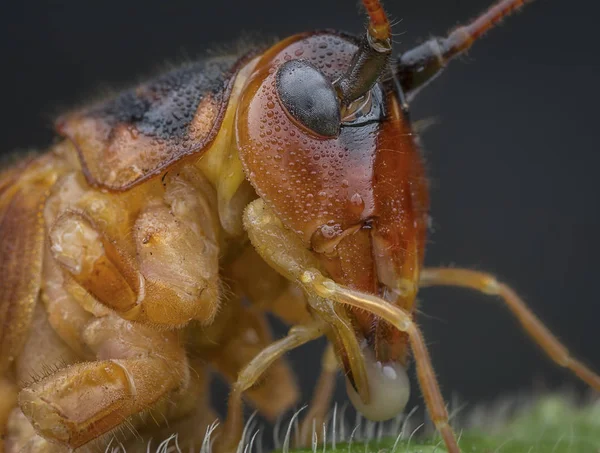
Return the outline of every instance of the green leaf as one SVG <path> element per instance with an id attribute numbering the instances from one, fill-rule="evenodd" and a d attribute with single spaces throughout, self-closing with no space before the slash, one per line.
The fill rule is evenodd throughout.
<path id="1" fill-rule="evenodd" d="M 586 453 L 600 453 L 600 401 L 586 406 L 577 406 L 563 397 L 554 396 L 544 398 L 530 408 L 509 419 L 501 426 L 488 429 L 480 428 L 461 431 L 459 446 L 464 453 Z M 316 452 L 337 453 L 383 453 L 382 449 L 387 453 L 445 453 L 446 449 L 438 437 L 424 439 L 417 436 L 411 440 L 405 439 L 399 440 L 394 451 L 395 437 L 384 438 L 380 441 L 354 441 L 350 446 L 348 442 L 337 443 L 334 450 L 329 442 L 324 451 L 320 444 Z M 312 449 L 290 449 L 290 453 L 312 453 Z"/>

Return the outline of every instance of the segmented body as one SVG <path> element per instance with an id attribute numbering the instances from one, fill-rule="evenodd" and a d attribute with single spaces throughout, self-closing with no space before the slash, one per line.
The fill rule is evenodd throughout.
<path id="1" fill-rule="evenodd" d="M 341 283 L 381 296 L 412 310 L 423 253 L 428 193 L 421 161 L 409 124 L 404 119 L 392 91 L 382 88 L 392 120 L 342 131 L 339 141 L 325 149 L 294 134 L 295 125 L 268 92 L 256 92 L 281 59 L 306 57 L 333 79 L 348 67 L 356 46 L 352 39 L 328 32 L 292 37 L 259 56 L 221 57 L 199 61 L 124 93 L 111 100 L 59 118 L 57 131 L 67 138 L 38 157 L 8 169 L 0 175 L 0 358 L 1 392 L 15 405 L 0 406 L 0 419 L 8 452 L 25 446 L 32 451 L 79 447 L 124 427 L 156 431 L 156 416 L 180 421 L 196 434 L 215 418 L 206 395 L 207 369 L 214 369 L 233 381 L 242 367 L 272 341 L 264 312 L 272 312 L 291 325 L 308 324 L 313 318 L 302 291 L 256 254 L 241 223 L 245 206 L 260 196 L 284 226 L 297 235 L 306 251 L 320 248 L 316 264 Z M 298 393 L 288 366 L 279 361 L 263 379 L 270 385 L 250 388 L 247 396 L 262 413 L 272 418 L 295 403 Z M 394 349 L 375 345 L 382 335 L 404 336 L 367 313 L 338 311 L 386 358 L 407 362 L 407 341 L 393 341 Z M 381 280 L 394 287 L 396 279 L 407 284 L 401 295 L 382 293 Z M 275 105 L 255 114 L 255 100 Z M 375 243 L 376 255 L 368 261 L 361 260 Z M 342 335 L 334 330 L 326 332 L 335 344 Z M 383 265 L 388 258 L 395 263 L 392 271 Z M 272 112 L 282 123 L 269 124 Z M 237 151 L 244 146 L 243 160 Z"/>

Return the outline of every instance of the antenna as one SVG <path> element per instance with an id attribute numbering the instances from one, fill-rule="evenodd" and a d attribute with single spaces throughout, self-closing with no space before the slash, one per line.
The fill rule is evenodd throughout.
<path id="1" fill-rule="evenodd" d="M 392 50 L 390 25 L 386 14 L 379 0 L 362 0 L 369 19 L 369 23 L 366 34 L 362 40 L 347 72 L 334 83 L 343 110 L 342 116 L 351 104 L 369 91 L 387 67 Z"/>
<path id="2" fill-rule="evenodd" d="M 389 41 L 391 36 L 390 25 L 386 14 L 379 0 L 362 0 L 369 19 L 368 34 L 372 39 L 379 41 Z"/>
<path id="3" fill-rule="evenodd" d="M 419 88 L 424 86 L 438 75 L 452 59 L 468 50 L 476 41 L 505 18 L 532 0 L 500 0 L 470 23 L 456 28 L 445 38 L 433 38 L 401 55 L 396 66 L 398 79 L 403 90 L 409 97 L 413 97 Z"/>

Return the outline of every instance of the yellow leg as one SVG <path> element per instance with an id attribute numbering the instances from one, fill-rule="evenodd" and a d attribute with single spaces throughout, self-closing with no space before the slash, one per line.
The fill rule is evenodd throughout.
<path id="1" fill-rule="evenodd" d="M 428 412 L 436 428 L 442 437 L 449 453 L 460 453 L 456 437 L 449 423 L 449 417 L 422 333 L 419 328 L 413 321 L 410 313 L 384 300 L 372 295 L 356 291 L 338 284 L 324 276 L 316 270 L 306 270 L 300 279 L 321 297 L 365 310 L 382 318 L 399 330 L 408 334 L 411 347 L 416 365 L 418 379 Z"/>
<path id="2" fill-rule="evenodd" d="M 236 382 L 241 370 L 274 341 L 265 314 L 253 307 L 246 307 L 239 301 L 230 297 L 213 325 L 200 331 L 196 328 L 191 328 L 186 336 L 188 352 L 204 359 L 211 368 L 219 373 L 232 385 Z M 244 392 L 245 401 L 258 410 L 260 414 L 271 421 L 292 407 L 300 397 L 293 373 L 286 360 L 282 359 L 271 365 L 262 377 L 261 381 L 270 383 L 266 385 L 255 385 Z"/>
<path id="3" fill-rule="evenodd" d="M 229 398 L 227 417 L 222 432 L 219 437 L 220 441 L 216 447 L 218 452 L 235 452 L 242 436 L 244 423 L 243 418 L 243 393 L 257 382 L 271 364 L 288 352 L 323 335 L 325 331 L 320 323 L 306 326 L 295 326 L 291 328 L 287 336 L 282 339 L 271 344 L 254 357 L 252 361 L 245 366 L 239 374 L 237 381 L 233 384 Z"/>
<path id="4" fill-rule="evenodd" d="M 325 315 L 332 302 L 353 306 L 380 317 L 399 330 L 408 334 L 416 365 L 419 382 L 431 418 L 442 437 L 449 453 L 460 453 L 456 438 L 448 421 L 448 414 L 420 329 L 412 320 L 411 314 L 392 304 L 373 295 L 362 293 L 340 285 L 327 278 L 320 272 L 313 256 L 300 241 L 298 237 L 284 227 L 276 216 L 259 199 L 250 204 L 244 213 L 244 225 L 256 250 L 270 265 L 289 280 L 298 282 L 309 296 L 310 307 L 321 315 Z M 357 358 L 352 369 L 361 369 L 365 375 L 364 364 L 360 351 L 352 350 L 352 355 Z M 358 375 L 354 379 L 358 382 L 358 388 L 367 388 L 366 378 Z M 331 328 L 336 328 L 332 323 Z"/>
<path id="5" fill-rule="evenodd" d="M 529 309 L 515 291 L 505 284 L 497 281 L 495 277 L 486 273 L 467 269 L 449 268 L 430 268 L 422 270 L 420 286 L 455 286 L 473 289 L 482 293 L 500 297 L 511 312 L 517 319 L 528 334 L 545 352 L 554 362 L 561 366 L 569 369 L 582 380 L 595 390 L 600 392 L 600 376 L 592 371 L 578 360 L 572 357 L 567 349 Z"/>

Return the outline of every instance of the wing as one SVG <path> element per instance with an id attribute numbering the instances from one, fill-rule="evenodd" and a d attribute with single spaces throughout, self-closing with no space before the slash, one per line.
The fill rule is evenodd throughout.
<path id="1" fill-rule="evenodd" d="M 89 183 L 95 186 L 117 191 L 123 191 L 160 173 L 172 164 L 187 156 L 200 153 L 207 148 L 218 132 L 225 111 L 236 74 L 249 57 L 223 56 L 202 59 L 174 70 L 147 83 L 122 93 L 107 101 L 73 113 L 59 119 L 57 126 L 58 132 L 70 139 L 77 148 L 84 173 Z"/>
<path id="2" fill-rule="evenodd" d="M 50 188 L 58 176 L 51 156 L 45 155 L 27 164 L 22 163 L 0 173 L 0 377 L 19 354 L 27 335 L 40 288 L 41 280 L 44 234 L 42 210 Z"/>

